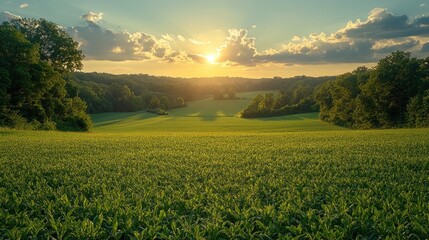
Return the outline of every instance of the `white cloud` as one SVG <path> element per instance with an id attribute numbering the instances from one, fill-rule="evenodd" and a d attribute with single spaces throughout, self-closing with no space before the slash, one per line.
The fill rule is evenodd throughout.
<path id="1" fill-rule="evenodd" d="M 166 40 L 167 41 L 174 42 L 174 39 L 171 35 L 167 34 L 166 35 L 162 35 L 162 38 Z"/>
<path id="2" fill-rule="evenodd" d="M 225 62 L 229 62 L 232 64 L 236 64 L 252 66 L 256 64 L 254 62 L 254 58 L 257 54 L 257 51 L 255 47 L 255 38 L 248 37 L 248 31 L 245 29 L 229 29 L 229 35 L 226 41 L 223 45 L 219 50 L 219 56 L 218 61 Z"/>
<path id="3" fill-rule="evenodd" d="M 171 48 L 170 44 L 171 36 L 167 35 L 162 35 L 160 39 L 150 34 L 142 32 L 136 32 L 132 33 L 125 31 L 121 31 L 119 32 L 104 28 L 96 23 L 88 20 L 86 26 L 81 26 L 68 28 L 67 31 L 79 44 L 80 49 L 82 49 L 87 59 L 92 60 L 109 60 L 114 61 L 137 60 L 153 59 L 171 61 L 170 55 L 174 52 Z"/>
<path id="4" fill-rule="evenodd" d="M 118 54 L 125 52 L 124 51 L 120 46 L 116 46 L 116 47 L 112 49 L 112 52 Z"/>
<path id="5" fill-rule="evenodd" d="M 183 35 L 178 35 L 177 38 L 181 41 L 183 42 L 186 41 L 185 37 L 181 36 Z"/>
<path id="6" fill-rule="evenodd" d="M 20 5 L 20 8 L 27 8 L 29 5 L 30 4 L 24 3 Z"/>
<path id="7" fill-rule="evenodd" d="M 301 39 L 301 38 L 295 35 L 294 37 L 293 35 L 292 41 L 295 42 L 302 40 Z"/>
<path id="8" fill-rule="evenodd" d="M 158 36 L 143 32 L 115 31 L 100 25 L 104 14 L 91 12 L 80 17 L 85 20 L 84 25 L 67 28 L 67 30 L 79 44 L 87 58 L 91 60 L 109 60 L 114 61 L 137 60 L 153 60 L 158 61 L 207 63 L 203 55 L 214 51 L 218 54 L 217 61 L 226 65 L 233 65 L 254 66 L 266 64 L 317 64 L 340 63 L 361 63 L 374 62 L 384 55 L 396 50 L 419 52 L 429 52 L 429 17 L 424 16 L 411 19 L 406 16 L 397 16 L 384 9 L 376 8 L 369 13 L 367 19 L 350 21 L 341 28 L 331 33 L 315 33 L 304 36 L 296 36 L 274 49 L 256 49 L 256 37 L 251 36 L 256 25 L 252 26 L 248 29 L 229 29 L 227 33 L 223 32 L 216 38 L 204 36 L 199 36 L 199 38 L 212 40 L 211 42 L 198 40 L 193 38 L 186 39 L 183 35 L 172 35 L 166 34 Z M 20 17 L 8 12 L 0 12 L 0 20 L 8 20 Z"/>
<path id="9" fill-rule="evenodd" d="M 389 53 L 395 51 L 406 51 L 410 49 L 419 45 L 421 41 L 411 38 L 408 38 L 404 39 L 394 39 L 382 40 L 376 41 L 372 47 L 372 49 L 378 53 Z"/>
<path id="10" fill-rule="evenodd" d="M 189 41 L 194 44 L 197 45 L 206 45 L 210 44 L 210 41 L 201 41 L 194 39 L 190 38 Z"/>
<path id="11" fill-rule="evenodd" d="M 85 21 L 97 23 L 98 21 L 102 20 L 103 16 L 103 13 L 101 12 L 99 13 L 91 12 L 86 14 L 80 17 L 85 20 Z"/>
<path id="12" fill-rule="evenodd" d="M 373 62 L 395 50 L 420 52 L 427 48 L 420 43 L 418 37 L 429 37 L 429 17 L 418 17 L 411 20 L 406 15 L 397 16 L 385 9 L 379 8 L 375 8 L 369 14 L 365 21 L 357 20 L 348 22 L 346 26 L 336 32 L 330 34 L 320 33 L 314 33 L 305 37 L 301 37 L 294 36 L 290 42 L 283 44 L 281 49 L 270 49 L 256 56 L 257 62 L 274 62 L 288 64 L 313 64 L 336 63 L 360 63 Z"/>
<path id="13" fill-rule="evenodd" d="M 346 37 L 356 39 L 356 38 L 363 39 L 372 39 L 376 40 L 381 39 L 390 39 L 415 36 L 429 36 L 429 17 L 421 16 L 423 17 L 418 17 L 412 20 L 406 15 L 396 16 L 392 13 L 387 11 L 386 9 L 376 8 L 371 11 L 366 21 L 357 20 L 356 22 L 349 22 L 345 28 L 342 29 L 337 33 L 342 34 Z"/>

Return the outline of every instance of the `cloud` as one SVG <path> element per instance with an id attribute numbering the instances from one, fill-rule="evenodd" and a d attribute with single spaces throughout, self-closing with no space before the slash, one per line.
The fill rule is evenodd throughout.
<path id="1" fill-rule="evenodd" d="M 116 47 L 112 49 L 112 52 L 118 54 L 119 54 L 124 52 L 124 48 L 123 50 L 120 46 L 116 46 Z"/>
<path id="2" fill-rule="evenodd" d="M 82 16 L 86 25 L 77 27 L 71 29 L 75 39 L 81 43 L 81 47 L 88 59 L 109 60 L 115 61 L 153 59 L 172 62 L 182 62 L 207 63 L 207 59 L 203 55 L 209 47 L 216 49 L 217 61 L 226 65 L 234 65 L 253 66 L 270 63 L 287 65 L 300 64 L 362 63 L 375 62 L 380 58 L 395 50 L 419 52 L 428 52 L 429 44 L 421 42 L 429 36 L 429 17 L 422 16 L 411 19 L 404 15 L 398 16 L 381 8 L 374 8 L 365 20 L 354 20 L 347 23 L 341 28 L 331 33 L 313 33 L 307 36 L 295 36 L 288 42 L 281 44 L 279 48 L 262 50 L 256 48 L 256 38 L 250 35 L 249 30 L 256 29 L 255 24 L 248 29 L 229 29 L 225 41 L 216 48 L 211 42 L 202 41 L 192 38 L 187 39 L 182 35 L 173 35 L 165 34 L 158 37 L 148 33 L 141 32 L 113 31 L 97 24 L 103 19 L 103 13 L 97 13 L 91 12 Z"/>
<path id="3" fill-rule="evenodd" d="M 187 40 L 181 35 L 178 35 L 177 37 L 179 40 L 183 42 Z"/>
<path id="4" fill-rule="evenodd" d="M 134 44 L 129 41 L 130 35 L 125 32 L 118 33 L 101 27 L 92 21 L 87 21 L 86 25 L 68 28 L 67 32 L 73 37 L 75 41 L 79 42 L 80 48 L 86 56 L 86 59 L 93 60 L 110 60 L 114 61 L 131 60 L 138 60 L 139 58 L 134 55 Z"/>
<path id="5" fill-rule="evenodd" d="M 372 42 L 363 40 L 350 42 L 346 41 L 334 41 L 328 37 L 328 38 L 322 34 L 321 36 L 317 36 L 310 39 L 305 38 L 302 42 L 296 43 L 291 43 L 284 45 L 282 50 L 278 51 L 274 50 L 270 50 L 257 56 L 258 62 L 262 62 L 266 63 L 270 62 L 279 63 L 283 63 L 288 65 L 299 64 L 315 64 L 338 63 L 362 63 L 375 61 L 371 50 Z"/>
<path id="6" fill-rule="evenodd" d="M 189 54 L 186 56 L 192 60 L 192 61 L 196 63 L 200 63 L 202 64 L 207 63 L 207 59 L 203 56 L 194 54 Z"/>
<path id="7" fill-rule="evenodd" d="M 0 23 L 7 22 L 8 22 L 14 19 L 20 19 L 21 17 L 17 15 L 11 13 L 7 11 L 3 11 L 1 12 L 0 13 Z"/>
<path id="8" fill-rule="evenodd" d="M 175 41 L 173 37 L 171 35 L 167 34 L 163 35 L 162 34 L 162 38 L 170 42 L 174 42 Z"/>
<path id="9" fill-rule="evenodd" d="M 406 15 L 396 16 L 384 9 L 376 8 L 371 11 L 365 21 L 358 20 L 348 22 L 346 26 L 331 34 L 320 33 L 302 37 L 294 36 L 290 42 L 283 44 L 282 49 L 271 49 L 255 56 L 257 62 L 271 62 L 289 64 L 316 64 L 339 63 L 361 63 L 374 62 L 393 51 L 399 50 L 404 51 L 412 51 L 421 47 L 422 50 L 427 49 L 420 45 L 418 38 L 429 37 L 429 17 L 417 17 L 411 21 Z"/>
<path id="10" fill-rule="evenodd" d="M 423 3 L 418 6 L 422 7 L 425 7 L 427 5 Z"/>
<path id="11" fill-rule="evenodd" d="M 229 29 L 226 33 L 222 32 L 217 39 L 211 38 L 211 42 L 198 40 L 193 38 L 186 38 L 182 35 L 165 34 L 158 36 L 143 32 L 133 32 L 109 29 L 102 12 L 90 12 L 80 17 L 84 20 L 80 26 L 66 28 L 67 32 L 78 42 L 88 60 L 98 60 L 122 61 L 131 60 L 154 60 L 158 61 L 208 63 L 203 54 L 214 53 L 218 56 L 216 61 L 225 65 L 231 65 L 254 66 L 268 64 L 282 64 L 286 65 L 301 64 L 363 63 L 376 62 L 382 57 L 395 50 L 410 51 L 422 55 L 429 52 L 429 17 L 423 16 L 411 18 L 405 15 L 398 16 L 381 8 L 375 8 L 368 15 L 366 19 L 350 21 L 337 30 L 330 33 L 315 33 L 305 36 L 296 36 L 272 49 L 256 49 L 256 43 L 257 39 L 252 35 L 256 26 L 252 26 L 247 29 Z M 7 12 L 0 12 L 0 21 L 9 21 L 20 16 Z"/>
<path id="12" fill-rule="evenodd" d="M 20 8 L 27 8 L 29 5 L 30 4 L 24 3 L 20 5 Z"/>
<path id="13" fill-rule="evenodd" d="M 245 29 L 229 29 L 229 35 L 227 39 L 223 45 L 219 50 L 219 54 L 218 61 L 223 62 L 229 62 L 233 64 L 237 64 L 251 66 L 255 66 L 254 57 L 258 54 L 255 45 L 255 38 L 248 37 L 248 31 Z"/>
<path id="14" fill-rule="evenodd" d="M 387 9 L 376 8 L 371 11 L 366 21 L 362 22 L 359 19 L 355 22 L 349 22 L 347 26 L 339 32 L 345 35 L 346 37 L 354 39 L 373 39 L 377 40 L 382 39 L 388 39 L 404 37 L 419 36 L 429 36 L 429 17 L 418 17 L 411 21 L 406 15 L 396 16 L 386 10 Z"/>
<path id="15" fill-rule="evenodd" d="M 103 16 L 103 13 L 102 12 L 98 13 L 91 12 L 86 14 L 82 16 L 81 17 L 81 18 L 88 22 L 91 22 L 96 23 L 101 20 L 102 20 Z"/>
<path id="16" fill-rule="evenodd" d="M 208 41 L 201 41 L 194 39 L 190 38 L 189 41 L 194 44 L 197 45 L 206 45 L 211 43 Z"/>
<path id="17" fill-rule="evenodd" d="M 100 14 L 87 14 L 85 25 L 67 28 L 67 32 L 78 42 L 85 55 L 87 60 L 106 60 L 117 61 L 134 60 L 155 59 L 162 60 L 168 59 L 170 62 L 172 58 L 167 56 L 173 52 L 169 44 L 170 37 L 167 34 L 158 39 L 154 36 L 150 34 L 141 32 L 130 33 L 126 31 L 118 32 L 103 27 L 94 22 L 102 19 Z M 95 15 L 100 16 L 100 17 L 94 18 Z"/>
<path id="18" fill-rule="evenodd" d="M 427 42 L 423 44 L 421 48 L 421 52 L 424 53 L 429 53 L 429 42 Z"/>
<path id="19" fill-rule="evenodd" d="M 372 48 L 375 52 L 380 53 L 390 53 L 394 51 L 406 51 L 420 44 L 420 41 L 412 38 L 408 38 L 406 39 L 394 39 L 382 40 L 375 42 Z"/>

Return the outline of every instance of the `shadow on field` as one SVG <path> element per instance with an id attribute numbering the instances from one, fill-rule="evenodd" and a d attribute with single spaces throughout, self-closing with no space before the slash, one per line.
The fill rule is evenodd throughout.
<path id="1" fill-rule="evenodd" d="M 94 125 L 95 126 L 100 127 L 112 125 L 126 121 L 133 120 L 131 119 L 139 120 L 143 120 L 153 118 L 158 116 L 158 115 L 141 111 L 137 111 L 139 112 L 123 113 L 108 113 L 96 114 L 92 116 L 91 115 Z"/>
<path id="2" fill-rule="evenodd" d="M 249 120 L 268 121 L 287 121 L 306 120 L 318 120 L 319 118 L 318 112 L 315 112 L 313 113 L 297 114 L 281 116 L 272 117 L 262 118 L 250 118 Z"/>

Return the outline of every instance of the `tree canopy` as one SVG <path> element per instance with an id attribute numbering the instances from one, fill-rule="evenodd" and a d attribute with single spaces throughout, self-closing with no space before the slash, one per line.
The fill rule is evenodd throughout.
<path id="1" fill-rule="evenodd" d="M 82 56 L 76 48 L 76 42 L 70 42 L 65 33 L 57 26 L 44 20 L 33 20 L 21 19 L 18 27 L 17 22 L 0 24 L 0 125 L 15 128 L 46 129 L 75 130 L 88 130 L 92 122 L 86 112 L 86 104 L 79 97 L 68 98 L 63 77 L 65 73 L 78 69 L 81 65 Z M 77 54 L 76 56 L 62 55 L 69 51 Z M 44 30 L 45 34 L 39 33 L 39 29 L 45 27 L 50 31 Z"/>
<path id="2" fill-rule="evenodd" d="M 328 82 L 321 87 L 315 94 L 317 103 L 320 105 L 320 115 L 322 120 L 343 126 L 355 128 L 385 128 L 407 126 L 416 127 L 429 126 L 429 58 L 423 59 L 414 58 L 408 53 L 397 51 L 379 61 L 377 65 L 373 69 L 369 69 L 362 67 L 357 69 L 351 73 L 347 73 L 340 76 L 334 81 Z"/>
<path id="3" fill-rule="evenodd" d="M 57 71 L 61 73 L 71 72 L 82 69 L 82 61 L 84 56 L 81 50 L 78 50 L 78 43 L 74 41 L 71 37 L 56 24 L 43 19 L 30 19 L 20 18 L 12 20 L 11 24 L 23 34 L 30 43 L 39 45 L 40 60 L 47 62 Z"/>

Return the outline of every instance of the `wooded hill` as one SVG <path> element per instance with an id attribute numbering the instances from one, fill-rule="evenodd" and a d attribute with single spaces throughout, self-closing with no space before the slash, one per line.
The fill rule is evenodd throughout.
<path id="1" fill-rule="evenodd" d="M 164 102 L 164 110 L 183 106 L 182 98 L 184 102 L 186 102 L 209 97 L 213 97 L 220 100 L 219 95 L 227 97 L 228 94 L 233 94 L 236 92 L 242 92 L 272 90 L 291 90 L 298 87 L 311 88 L 336 77 L 320 77 L 316 78 L 304 76 L 300 76 L 291 78 L 277 78 L 256 79 L 224 77 L 206 78 L 182 78 L 162 77 L 152 76 L 144 74 L 130 74 L 116 75 L 104 73 L 89 73 L 75 72 L 67 81 L 67 90 L 71 96 L 82 98 L 87 104 L 89 113 L 114 112 L 124 112 L 141 110 L 149 107 L 150 103 L 154 97 Z"/>

